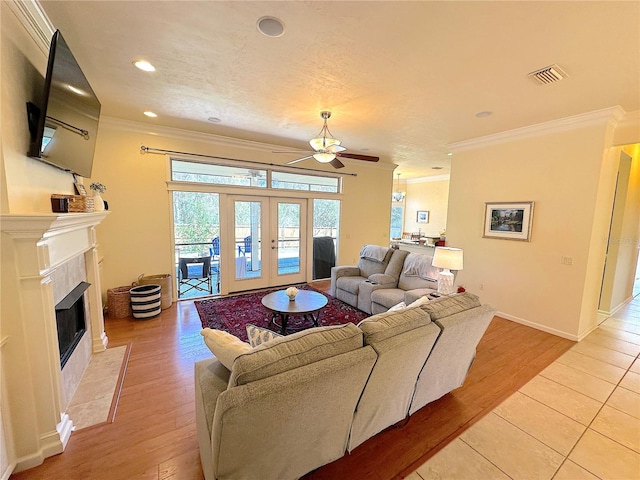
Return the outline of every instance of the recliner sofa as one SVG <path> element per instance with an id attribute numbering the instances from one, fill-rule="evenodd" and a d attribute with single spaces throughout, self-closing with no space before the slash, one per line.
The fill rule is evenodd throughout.
<path id="1" fill-rule="evenodd" d="M 433 257 L 385 247 L 366 245 L 362 248 L 357 266 L 341 266 L 333 267 L 331 273 L 331 288 L 330 293 L 337 298 L 369 314 L 381 313 L 402 302 L 409 305 L 419 298 L 437 292 L 438 269 L 432 266 Z M 380 261 L 370 257 L 370 253 L 378 249 L 385 252 L 384 260 Z"/>
<path id="2" fill-rule="evenodd" d="M 313 328 L 266 342 L 237 356 L 228 370 L 216 356 L 195 363 L 196 422 L 201 461 L 206 480 L 282 480 L 297 479 L 312 470 L 339 458 L 382 430 L 404 419 L 425 405 L 462 385 L 474 359 L 476 346 L 496 312 L 492 307 L 481 304 L 475 295 L 465 293 L 430 301 L 423 299 L 410 307 L 369 317 L 356 326 L 352 324 Z"/>

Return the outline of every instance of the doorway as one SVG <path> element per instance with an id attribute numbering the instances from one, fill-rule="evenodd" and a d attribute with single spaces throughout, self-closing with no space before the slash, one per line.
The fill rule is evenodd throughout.
<path id="1" fill-rule="evenodd" d="M 222 250 L 223 263 L 233 267 L 225 277 L 228 292 L 234 292 L 306 282 L 307 236 L 307 199 L 229 195 L 227 200 L 229 208 L 228 223 L 229 227 L 223 232 L 223 243 L 235 247 Z"/>

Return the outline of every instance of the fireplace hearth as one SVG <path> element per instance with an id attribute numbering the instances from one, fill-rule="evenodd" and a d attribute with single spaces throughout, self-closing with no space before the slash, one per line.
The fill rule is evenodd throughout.
<path id="1" fill-rule="evenodd" d="M 90 284 L 86 282 L 81 282 L 55 307 L 56 313 L 56 319 L 61 368 L 63 368 L 86 331 L 84 292 L 89 288 Z"/>

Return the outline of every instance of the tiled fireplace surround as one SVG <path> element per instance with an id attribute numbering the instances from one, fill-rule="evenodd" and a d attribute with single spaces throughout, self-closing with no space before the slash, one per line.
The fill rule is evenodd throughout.
<path id="1" fill-rule="evenodd" d="M 95 226 L 105 218 L 108 212 L 90 214 L 0 215 L 3 295 L 0 314 L 2 318 L 0 333 L 2 407 L 2 423 L 7 426 L 13 441 L 12 449 L 18 471 L 40 464 L 45 458 L 63 451 L 73 428 L 73 421 L 65 412 L 92 355 L 105 349 L 108 341 L 104 329 Z M 84 295 L 86 322 L 86 332 L 64 367 L 61 371 L 56 326 L 55 305 L 83 280 L 91 284 Z"/>

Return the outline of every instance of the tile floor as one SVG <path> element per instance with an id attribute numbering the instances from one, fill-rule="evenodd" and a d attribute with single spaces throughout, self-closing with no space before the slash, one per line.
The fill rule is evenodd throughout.
<path id="1" fill-rule="evenodd" d="M 491 479 L 581 480 L 600 479 L 632 480 L 640 478 L 640 297 L 636 296 L 634 300 L 614 315 L 604 321 L 599 327 L 485 417 L 462 434 L 409 476 L 408 480 L 458 479 L 462 480 Z"/>
<path id="2" fill-rule="evenodd" d="M 116 390 L 119 386 L 118 382 L 123 364 L 127 355 L 127 345 L 118 347 L 109 348 L 103 352 L 93 355 L 67 410 L 68 414 L 74 425 L 74 430 L 78 430 L 109 421 L 109 415 Z"/>

